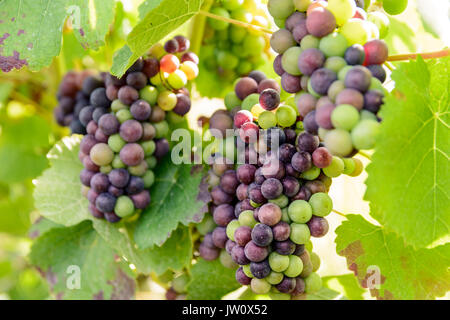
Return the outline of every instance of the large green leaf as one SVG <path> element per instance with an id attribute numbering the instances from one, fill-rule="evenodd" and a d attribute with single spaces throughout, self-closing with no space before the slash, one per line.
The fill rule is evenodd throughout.
<path id="1" fill-rule="evenodd" d="M 204 213 L 207 212 L 207 203 L 210 202 L 210 195 L 204 188 L 206 184 L 201 177 L 203 172 L 202 167 L 182 164 L 178 165 L 172 164 L 169 154 L 160 164 L 155 171 L 156 181 L 150 191 L 152 197 L 152 201 L 149 207 L 143 211 L 136 227 L 135 234 L 135 240 L 139 247 L 144 249 L 155 245 L 160 246 L 168 239 L 173 231 L 178 227 L 179 223 L 186 225 L 192 222 L 200 222 L 203 218 Z"/>
<path id="2" fill-rule="evenodd" d="M 18 69 L 27 64 L 31 70 L 38 70 L 50 64 L 54 56 L 59 54 L 61 47 L 61 40 L 64 23 L 67 18 L 71 17 L 75 35 L 84 48 L 91 48 L 95 50 L 104 45 L 104 39 L 114 16 L 115 0 L 61 0 L 57 1 L 45 0 L 38 1 L 34 0 L 5 0 L 0 2 L 1 21 L 0 28 L 0 47 L 1 51 L 0 60 L 0 67 L 6 73 L 14 68 Z"/>
<path id="3" fill-rule="evenodd" d="M 235 279 L 235 270 L 224 267 L 218 259 L 214 261 L 207 261 L 203 259 L 199 259 L 197 263 L 191 268 L 191 281 L 188 285 L 187 290 L 187 299 L 194 300 L 218 300 L 231 291 L 235 290 L 241 286 Z"/>
<path id="4" fill-rule="evenodd" d="M 130 299 L 134 296 L 135 286 L 135 280 L 129 277 L 127 270 L 123 271 L 123 266 L 116 261 L 116 255 L 114 251 L 98 234 L 92 227 L 92 223 L 87 221 L 73 227 L 52 229 L 37 239 L 32 247 L 30 255 L 31 263 L 39 268 L 49 283 L 53 292 L 58 299 Z M 76 267 L 79 271 L 80 288 L 68 286 L 68 284 L 76 284 L 73 280 L 76 275 Z"/>
<path id="5" fill-rule="evenodd" d="M 176 271 L 180 271 L 191 263 L 192 255 L 192 242 L 189 230 L 187 227 L 177 229 L 162 247 L 154 247 L 150 249 L 142 250 L 137 249 L 134 242 L 129 235 L 128 231 L 122 226 L 109 223 L 103 220 L 94 219 L 93 223 L 94 227 L 97 231 L 109 245 L 115 249 L 118 253 L 126 258 L 128 262 L 134 264 L 136 268 L 139 272 L 146 273 L 152 271 L 160 275 L 169 269 Z"/>
<path id="6" fill-rule="evenodd" d="M 168 34 L 183 24 L 198 13 L 204 0 L 161 0 L 150 5 L 149 7 L 145 5 L 140 11 L 146 13 L 144 18 L 135 26 L 128 36 L 127 41 L 127 46 L 121 49 L 114 59 L 112 69 L 112 73 L 117 76 L 122 76 L 125 72 L 138 58 L 146 53 L 149 48 L 163 38 Z"/>
<path id="7" fill-rule="evenodd" d="M 334 290 L 340 293 L 344 296 L 351 300 L 363 300 L 364 298 L 363 294 L 367 291 L 361 287 L 358 282 L 356 277 L 352 274 L 343 274 L 345 275 L 329 276 L 322 278 L 324 287 Z"/>
<path id="8" fill-rule="evenodd" d="M 78 158 L 79 144 L 81 140 L 81 136 L 74 135 L 74 136 L 65 138 L 54 146 L 48 155 L 52 167 L 48 169 L 35 181 L 36 187 L 34 194 L 35 204 L 41 215 L 57 223 L 67 226 L 75 225 L 84 220 L 90 219 L 91 216 L 88 211 L 88 201 L 81 193 L 81 185 L 79 175 L 83 167 Z"/>
<path id="9" fill-rule="evenodd" d="M 450 264 L 450 244 L 443 245 L 432 249 L 421 249 L 415 250 L 410 246 L 406 246 L 401 238 L 392 233 L 388 233 L 381 227 L 376 226 L 368 222 L 358 215 L 347 215 L 348 221 L 344 221 L 336 230 L 337 237 L 336 242 L 338 253 L 346 258 L 349 269 L 353 271 L 363 287 L 369 287 L 371 295 L 379 299 L 431 299 L 442 296 L 450 289 L 450 272 L 448 268 Z M 379 283 L 378 289 L 375 285 L 369 285 Z"/>
<path id="10" fill-rule="evenodd" d="M 372 163 L 367 168 L 368 175 L 366 199 L 371 202 L 371 214 L 389 230 L 393 230 L 402 236 L 408 244 L 419 247 L 441 244 L 449 240 L 450 224 L 450 204 L 447 184 L 450 180 L 450 172 L 448 168 L 450 148 L 450 132 L 449 128 L 450 112 L 450 77 L 450 58 L 425 62 L 421 59 L 404 64 L 391 75 L 396 82 L 396 90 L 387 99 L 382 111 L 383 118 Z"/>

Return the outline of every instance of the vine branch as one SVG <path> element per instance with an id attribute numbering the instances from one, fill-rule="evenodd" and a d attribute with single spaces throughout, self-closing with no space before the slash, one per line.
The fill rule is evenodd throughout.
<path id="1" fill-rule="evenodd" d="M 341 212 L 334 209 L 332 211 L 337 214 L 345 218 L 347 218 L 345 214 Z"/>
<path id="2" fill-rule="evenodd" d="M 223 21 L 240 26 L 246 28 L 251 28 L 259 30 L 269 34 L 273 34 L 272 30 L 248 23 L 233 19 L 224 17 L 217 15 L 211 13 L 204 10 L 200 10 L 199 13 L 210 18 L 218 20 Z"/>
<path id="3" fill-rule="evenodd" d="M 358 154 L 362 156 L 371 161 L 372 159 L 370 155 L 362 151 L 359 151 Z"/>
<path id="4" fill-rule="evenodd" d="M 443 57 L 450 56 L 450 49 L 446 49 L 438 51 L 425 53 L 413 53 L 407 54 L 393 55 L 388 57 L 388 61 L 396 61 L 413 60 L 418 59 L 416 58 L 420 55 L 423 59 L 428 59 L 439 58 Z"/>

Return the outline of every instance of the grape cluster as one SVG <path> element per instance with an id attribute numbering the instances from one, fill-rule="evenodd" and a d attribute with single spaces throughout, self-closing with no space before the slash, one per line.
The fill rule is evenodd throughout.
<path id="1" fill-rule="evenodd" d="M 208 46 L 211 50 L 203 50 L 202 59 L 204 60 L 206 68 L 218 74 L 223 79 L 233 81 L 240 76 L 248 74 L 252 70 L 257 68 L 269 60 L 270 56 L 269 49 L 269 37 L 260 30 L 256 28 L 248 28 L 212 18 L 208 18 L 204 38 L 204 44 Z M 264 28 L 269 28 L 269 23 L 265 11 L 256 2 L 247 0 L 216 0 L 213 5 L 210 12 L 215 15 L 240 21 Z"/>
<path id="2" fill-rule="evenodd" d="M 198 75 L 198 70 L 196 56 L 188 51 L 190 42 L 184 37 L 178 36 L 166 42 L 164 47 L 160 46 L 153 47 L 149 58 L 137 60 L 120 79 L 110 74 L 102 74 L 103 81 L 95 88 L 91 87 L 89 105 L 82 108 L 79 114 L 79 120 L 86 129 L 86 134 L 81 141 L 79 157 L 85 167 L 80 174 L 80 179 L 84 187 L 83 192 L 90 202 L 89 209 L 92 215 L 97 218 L 104 218 L 110 222 L 117 222 L 146 208 L 151 200 L 149 189 L 155 181 L 153 170 L 158 162 L 169 150 L 169 142 L 165 138 L 169 133 L 169 123 L 165 120 L 167 111 L 182 116 L 190 110 L 191 103 L 189 92 L 184 86 Z M 87 82 L 95 78 L 87 77 L 83 84 L 83 89 Z"/>
<path id="3" fill-rule="evenodd" d="M 279 54 L 274 62 L 274 68 L 277 74 L 281 76 L 281 86 L 287 92 L 295 95 L 295 101 L 299 114 L 303 119 L 303 124 L 306 131 L 314 135 L 318 134 L 332 154 L 345 157 L 350 156 L 359 150 L 372 149 L 380 126 L 378 114 L 382 106 L 385 93 L 382 84 L 386 79 L 386 73 L 383 64 L 388 58 L 388 49 L 386 43 L 378 38 L 385 36 L 387 31 L 387 18 L 380 12 L 366 14 L 363 8 L 357 6 L 354 0 L 305 1 L 281 0 L 270 0 L 267 7 L 281 28 L 272 35 L 271 42 L 272 49 Z"/>
<path id="4" fill-rule="evenodd" d="M 241 285 L 249 285 L 255 293 L 279 292 L 296 296 L 317 291 L 321 286 L 321 279 L 316 272 L 320 264 L 320 259 L 312 250 L 311 237 L 323 237 L 328 231 L 327 215 L 332 211 L 332 201 L 328 194 L 332 179 L 343 173 L 354 176 L 361 174 L 363 164 L 357 159 L 342 159 L 331 154 L 320 142 L 317 136 L 297 128 L 297 114 L 291 106 L 281 103 L 280 90 L 275 81 L 267 79 L 261 72 L 254 72 L 236 83 L 234 95 L 241 104 L 233 107 L 243 109 L 234 112 L 233 126 L 238 131 L 237 136 L 246 146 L 244 163 L 236 167 L 220 155 L 215 153 L 208 176 L 212 201 L 209 214 L 196 228 L 204 236 L 198 252 L 206 260 L 220 259 L 222 264 L 230 268 L 237 268 L 236 279 Z M 251 95 L 258 95 L 255 104 L 244 109 L 244 101 Z"/>

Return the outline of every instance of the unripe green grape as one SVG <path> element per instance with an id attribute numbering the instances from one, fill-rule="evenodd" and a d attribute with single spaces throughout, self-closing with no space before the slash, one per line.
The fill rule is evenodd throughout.
<path id="1" fill-rule="evenodd" d="M 118 216 L 122 218 L 130 216 L 135 212 L 135 208 L 132 200 L 127 196 L 119 196 L 121 197 L 117 198 L 116 204 L 114 210 L 114 211 Z"/>
<path id="2" fill-rule="evenodd" d="M 259 126 L 263 129 L 268 129 L 273 127 L 276 126 L 277 122 L 277 119 L 276 114 L 270 111 L 265 111 L 261 113 L 258 118 L 258 122 Z"/>
<path id="3" fill-rule="evenodd" d="M 222 30 L 226 29 L 229 25 L 229 23 L 225 21 L 215 19 L 211 18 L 208 18 L 208 23 L 211 27 L 212 29 L 217 30 Z M 211 13 L 218 16 L 225 18 L 230 18 L 230 16 L 229 12 L 225 9 L 220 7 L 218 7 L 211 9 Z"/>
<path id="4" fill-rule="evenodd" d="M 321 263 L 320 258 L 316 253 L 312 252 L 310 254 L 310 259 L 313 266 L 313 272 L 316 272 L 319 268 Z"/>
<path id="5" fill-rule="evenodd" d="M 128 108 L 128 106 L 124 104 L 119 100 L 117 99 L 118 100 L 114 100 L 111 104 L 111 110 L 114 112 L 116 112 L 122 109 L 124 109 Z"/>
<path id="6" fill-rule="evenodd" d="M 254 219 L 253 212 L 254 211 L 249 210 L 245 210 L 247 211 L 243 211 L 239 216 L 238 219 L 240 226 L 247 226 L 253 228 L 257 223 L 258 222 Z"/>
<path id="7" fill-rule="evenodd" d="M 301 48 L 304 50 L 311 48 L 319 48 L 320 40 L 320 39 L 312 35 L 306 35 L 301 41 Z"/>
<path id="8" fill-rule="evenodd" d="M 162 85 L 162 77 L 161 73 L 158 73 L 158 74 L 151 78 L 150 80 L 151 84 L 152 84 L 157 87 Z"/>
<path id="9" fill-rule="evenodd" d="M 328 194 L 321 192 L 312 195 L 309 201 L 309 205 L 310 204 L 312 208 L 312 212 L 314 216 L 323 217 L 324 217 L 331 213 L 333 206 L 332 200 Z"/>
<path id="10" fill-rule="evenodd" d="M 276 52 L 280 54 L 282 54 L 288 49 L 292 47 L 297 45 L 294 39 L 292 33 L 285 29 L 280 29 L 273 34 L 270 40 L 270 42 L 272 49 Z"/>
<path id="11" fill-rule="evenodd" d="M 308 84 L 308 92 L 314 96 L 315 98 L 319 98 L 322 96 L 316 92 L 313 88 L 311 82 L 311 78 L 309 78 L 308 82 L 307 86 Z"/>
<path id="12" fill-rule="evenodd" d="M 121 137 L 119 134 L 114 134 L 108 138 L 108 144 L 112 151 L 116 152 L 116 153 L 120 152 L 120 151 L 126 143 Z"/>
<path id="13" fill-rule="evenodd" d="M 94 162 L 96 165 L 101 166 L 105 166 L 109 165 L 112 161 L 114 157 L 114 153 L 108 145 L 104 143 L 100 143 L 93 146 L 90 151 L 90 157 L 93 163 Z"/>
<path id="14" fill-rule="evenodd" d="M 289 198 L 282 194 L 278 197 L 274 199 L 269 200 L 270 203 L 273 203 L 280 207 L 282 209 L 287 207 L 289 203 Z"/>
<path id="15" fill-rule="evenodd" d="M 279 107 L 276 112 L 277 122 L 281 127 L 289 127 L 293 125 L 296 121 L 297 117 L 297 112 L 292 107 L 285 105 Z"/>
<path id="16" fill-rule="evenodd" d="M 253 69 L 254 69 L 252 64 L 248 61 L 240 61 L 239 65 L 237 67 L 237 72 L 242 75 L 250 73 Z"/>
<path id="17" fill-rule="evenodd" d="M 282 66 L 285 71 L 292 75 L 298 76 L 302 74 L 301 73 L 298 67 L 298 62 L 300 54 L 303 52 L 303 49 L 297 46 L 293 47 L 292 47 L 285 51 L 282 57 Z"/>
<path id="18" fill-rule="evenodd" d="M 157 163 L 157 161 L 156 157 L 152 156 L 145 158 L 145 160 L 147 164 L 149 169 L 152 169 L 156 167 Z"/>
<path id="19" fill-rule="evenodd" d="M 283 279 L 283 273 L 272 271 L 271 272 L 265 279 L 270 283 L 270 284 L 275 285 L 279 284 Z"/>
<path id="20" fill-rule="evenodd" d="M 118 169 L 125 168 L 126 166 L 122 161 L 120 158 L 120 157 L 117 153 L 114 158 L 112 162 L 112 166 L 114 169 Z"/>
<path id="21" fill-rule="evenodd" d="M 234 269 L 239 266 L 233 261 L 231 257 L 225 250 L 221 250 L 219 258 L 221 264 L 227 268 L 232 269 Z"/>
<path id="22" fill-rule="evenodd" d="M 382 39 L 386 37 L 389 31 L 389 27 L 390 23 L 389 19 L 384 13 L 377 11 L 375 11 L 368 14 L 368 20 L 376 25 L 379 31 L 380 39 Z"/>
<path id="23" fill-rule="evenodd" d="M 238 65 L 239 64 L 239 60 L 236 56 L 231 53 L 227 51 L 220 51 L 217 56 L 217 61 L 219 66 L 226 70 L 231 70 L 235 69 Z"/>
<path id="24" fill-rule="evenodd" d="M 176 94 L 170 91 L 164 91 L 159 94 L 158 99 L 158 106 L 165 111 L 168 111 L 173 110 L 177 103 L 177 99 Z"/>
<path id="25" fill-rule="evenodd" d="M 313 272 L 305 279 L 305 293 L 310 294 L 312 294 L 320 290 L 322 286 L 322 280 L 320 276 L 317 273 Z"/>
<path id="26" fill-rule="evenodd" d="M 380 123 L 378 121 L 368 120 L 361 120 L 352 131 L 351 135 L 354 146 L 358 149 L 362 150 L 366 150 L 373 149 L 375 145 L 376 138 L 377 134 L 378 136 Z"/>
<path id="27" fill-rule="evenodd" d="M 235 10 L 242 6 L 244 2 L 244 0 L 223 0 L 222 3 L 223 7 L 228 10 L 231 11 Z"/>
<path id="28" fill-rule="evenodd" d="M 341 33 L 347 40 L 349 46 L 356 44 L 364 45 L 370 38 L 371 34 L 370 30 L 364 20 L 359 19 L 355 18 L 352 18 L 343 25 L 341 29 Z"/>
<path id="29" fill-rule="evenodd" d="M 228 31 L 228 27 L 227 29 L 221 30 L 219 30 L 215 32 L 215 36 L 219 41 L 217 44 L 217 48 L 220 49 L 224 49 L 224 50 L 229 48 L 230 44 L 227 42 L 229 33 Z"/>
<path id="30" fill-rule="evenodd" d="M 284 272 L 289 266 L 289 261 L 290 263 L 289 256 L 287 256 L 281 255 L 276 252 L 271 252 L 268 259 L 270 267 L 273 271 L 278 272 Z"/>
<path id="31" fill-rule="evenodd" d="M 293 1 L 291 0 L 269 0 L 268 3 L 268 9 L 271 16 L 277 19 L 285 19 L 291 15 L 295 10 Z"/>
<path id="32" fill-rule="evenodd" d="M 318 135 L 321 141 L 324 141 L 326 136 L 331 130 L 328 130 L 323 128 L 319 128 L 318 133 Z"/>
<path id="33" fill-rule="evenodd" d="M 303 179 L 313 181 L 311 180 L 315 180 L 318 176 L 319 177 L 321 170 L 318 168 L 314 166 L 312 168 L 302 173 L 300 177 Z"/>
<path id="34" fill-rule="evenodd" d="M 331 117 L 331 121 L 334 127 L 338 129 L 343 129 L 349 131 L 353 129 L 358 123 L 360 119 L 359 111 L 351 105 L 343 104 L 336 107 L 332 112 Z"/>
<path id="35" fill-rule="evenodd" d="M 289 257 L 289 264 L 288 268 L 284 271 L 284 274 L 289 277 L 294 278 L 300 275 L 303 270 L 303 263 L 299 256 L 291 255 Z"/>
<path id="36" fill-rule="evenodd" d="M 274 18 L 274 21 L 276 26 L 281 29 L 285 28 L 285 25 L 286 19 L 280 19 Z"/>
<path id="37" fill-rule="evenodd" d="M 101 166 L 100 168 L 100 172 L 105 174 L 109 174 L 112 170 L 112 166 L 110 165 L 104 165 L 106 166 Z"/>
<path id="38" fill-rule="evenodd" d="M 294 5 L 297 10 L 301 12 L 306 12 L 309 6 L 309 5 L 313 3 L 313 0 L 293 0 Z"/>
<path id="39" fill-rule="evenodd" d="M 178 90 L 182 88 L 187 84 L 188 80 L 186 74 L 181 70 L 176 70 L 176 71 L 170 74 L 167 80 L 170 86 L 175 89 Z"/>
<path id="40" fill-rule="evenodd" d="M 232 25 L 230 28 L 230 39 L 233 43 L 237 44 L 241 44 L 246 36 L 247 34 L 247 33 L 246 29 L 240 26 Z"/>
<path id="41" fill-rule="evenodd" d="M 327 10 L 331 11 L 335 17 L 338 26 L 341 26 L 345 24 L 345 22 L 354 16 L 356 11 L 356 4 L 354 0 L 328 0 L 328 3 Z"/>
<path id="42" fill-rule="evenodd" d="M 128 172 L 129 170 L 130 174 L 141 177 L 145 174 L 148 168 L 147 163 L 144 161 L 141 162 L 141 163 L 135 166 L 129 166 L 128 168 Z"/>
<path id="43" fill-rule="evenodd" d="M 122 109 L 118 111 L 117 110 L 116 116 L 117 118 L 121 124 L 128 120 L 134 119 L 129 109 Z"/>
<path id="44" fill-rule="evenodd" d="M 291 226 L 291 230 L 290 239 L 291 241 L 297 244 L 303 244 L 307 243 L 310 239 L 311 234 L 310 233 L 309 227 L 305 224 L 292 223 L 290 226 Z"/>
<path id="45" fill-rule="evenodd" d="M 230 92 L 225 96 L 224 101 L 225 105 L 228 110 L 231 110 L 237 107 L 241 106 L 242 102 L 237 96 L 235 92 L 233 91 L 231 92 Z"/>
<path id="46" fill-rule="evenodd" d="M 369 90 L 377 90 L 385 95 L 385 96 L 388 95 L 388 91 L 384 87 L 380 80 L 374 77 L 372 77 L 371 80 L 371 84 L 369 88 Z"/>
<path id="47" fill-rule="evenodd" d="M 257 104 L 259 103 L 259 94 L 255 93 L 253 94 L 251 94 L 244 99 L 241 105 L 242 109 L 245 110 L 251 111 L 252 107 Z"/>
<path id="48" fill-rule="evenodd" d="M 265 294 L 269 292 L 271 288 L 271 286 L 265 279 L 261 279 L 253 278 L 251 281 L 250 285 L 253 292 L 259 294 Z"/>
<path id="49" fill-rule="evenodd" d="M 388 14 L 393 15 L 397 15 L 401 13 L 406 9 L 408 4 L 408 0 L 384 0 L 383 3 L 383 8 Z"/>
<path id="50" fill-rule="evenodd" d="M 231 18 L 236 20 L 248 23 L 251 23 L 253 16 L 250 12 L 242 8 L 241 8 L 231 12 Z"/>
<path id="51" fill-rule="evenodd" d="M 353 66 L 346 65 L 348 66 L 344 66 L 338 73 L 338 80 L 343 81 L 345 81 L 345 78 L 349 70 L 351 70 Z M 373 79 L 375 79 L 374 77 Z"/>
<path id="52" fill-rule="evenodd" d="M 329 89 L 327 93 L 329 98 L 332 102 L 335 102 L 338 94 L 343 90 L 345 89 L 345 85 L 343 81 L 339 80 L 338 80 L 334 82 L 333 82 Z"/>
<path id="53" fill-rule="evenodd" d="M 289 216 L 288 212 L 288 208 L 283 208 L 282 211 L 282 216 L 281 221 L 285 222 L 290 224 L 292 222 Z"/>
<path id="54" fill-rule="evenodd" d="M 176 277 L 172 280 L 172 286 L 175 291 L 180 294 L 186 292 L 186 287 L 190 280 L 189 276 L 185 273 L 184 273 Z"/>
<path id="55" fill-rule="evenodd" d="M 325 63 L 325 68 L 329 69 L 337 73 L 339 73 L 340 70 L 346 66 L 347 66 L 347 64 L 344 58 L 340 57 L 331 57 L 327 59 Z"/>
<path id="56" fill-rule="evenodd" d="M 352 136 L 348 131 L 341 129 L 336 129 L 329 131 L 326 135 L 324 139 L 324 143 L 326 147 L 332 154 L 340 156 L 346 156 L 350 154 L 353 150 Z"/>
<path id="57" fill-rule="evenodd" d="M 334 155 L 331 163 L 328 167 L 323 169 L 324 174 L 329 177 L 332 178 L 338 177 L 340 175 L 344 172 L 345 166 L 343 160 L 340 158 L 335 156 Z"/>
<path id="58" fill-rule="evenodd" d="M 360 115 L 361 120 L 367 120 L 365 119 L 377 121 L 377 116 L 373 113 L 367 110 L 361 110 Z"/>
<path id="59" fill-rule="evenodd" d="M 288 213 L 291 220 L 296 223 L 306 223 L 311 219 L 312 215 L 312 208 L 310 204 L 306 201 L 302 200 L 295 200 L 289 205 L 288 209 Z"/>
<path id="60" fill-rule="evenodd" d="M 342 159 L 344 163 L 344 174 L 349 175 L 353 173 L 355 171 L 356 167 L 355 160 L 354 162 L 353 158 L 345 158 L 343 159 Z"/>
<path id="61" fill-rule="evenodd" d="M 149 188 L 154 184 L 155 180 L 155 176 L 152 170 L 147 170 L 142 178 L 143 178 L 144 183 L 144 187 L 148 189 Z"/>
<path id="62" fill-rule="evenodd" d="M 139 91 L 140 98 L 146 101 L 152 106 L 153 106 L 156 104 L 158 96 L 158 91 L 155 87 L 151 86 L 147 86 L 145 87 Z"/>
<path id="63" fill-rule="evenodd" d="M 211 232 L 215 229 L 216 225 L 213 218 L 211 214 L 205 214 L 205 215 L 202 221 L 196 225 L 197 231 L 203 236 L 210 232 Z"/>
<path id="64" fill-rule="evenodd" d="M 243 42 L 243 50 L 249 55 L 253 55 L 251 54 L 263 52 L 266 45 L 266 42 L 264 38 L 259 36 L 255 36 L 250 34 L 245 37 L 245 38 Z"/>
<path id="65" fill-rule="evenodd" d="M 250 268 L 250 264 L 248 264 L 241 267 L 244 269 L 242 269 L 245 275 L 250 278 L 254 278 L 254 276 L 251 272 Z"/>
<path id="66" fill-rule="evenodd" d="M 336 56 L 337 57 L 343 57 L 346 51 L 348 46 L 346 38 L 342 34 L 335 32 L 326 36 L 321 39 L 319 45 L 319 49 L 324 53 L 327 58 Z"/>
<path id="67" fill-rule="evenodd" d="M 237 219 L 233 219 L 227 226 L 226 229 L 226 233 L 229 239 L 233 241 L 235 241 L 234 234 L 237 228 L 238 228 L 241 226 L 238 220 Z"/>
<path id="68" fill-rule="evenodd" d="M 168 121 L 163 120 L 163 121 L 153 124 L 155 128 L 156 132 L 155 137 L 158 139 L 165 137 L 169 132 L 169 126 L 167 122 Z"/>
<path id="69" fill-rule="evenodd" d="M 153 155 L 154 152 L 156 148 L 156 145 L 154 141 L 152 140 L 148 141 L 147 141 L 140 143 L 144 151 L 144 155 L 147 156 L 145 157 Z"/>

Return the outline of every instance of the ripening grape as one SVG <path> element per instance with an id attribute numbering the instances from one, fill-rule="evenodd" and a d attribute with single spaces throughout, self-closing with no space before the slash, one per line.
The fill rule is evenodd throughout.
<path id="1" fill-rule="evenodd" d="M 388 14 L 392 15 L 396 15 L 402 13 L 406 8 L 408 4 L 408 0 L 384 0 L 383 3 L 383 8 Z"/>

